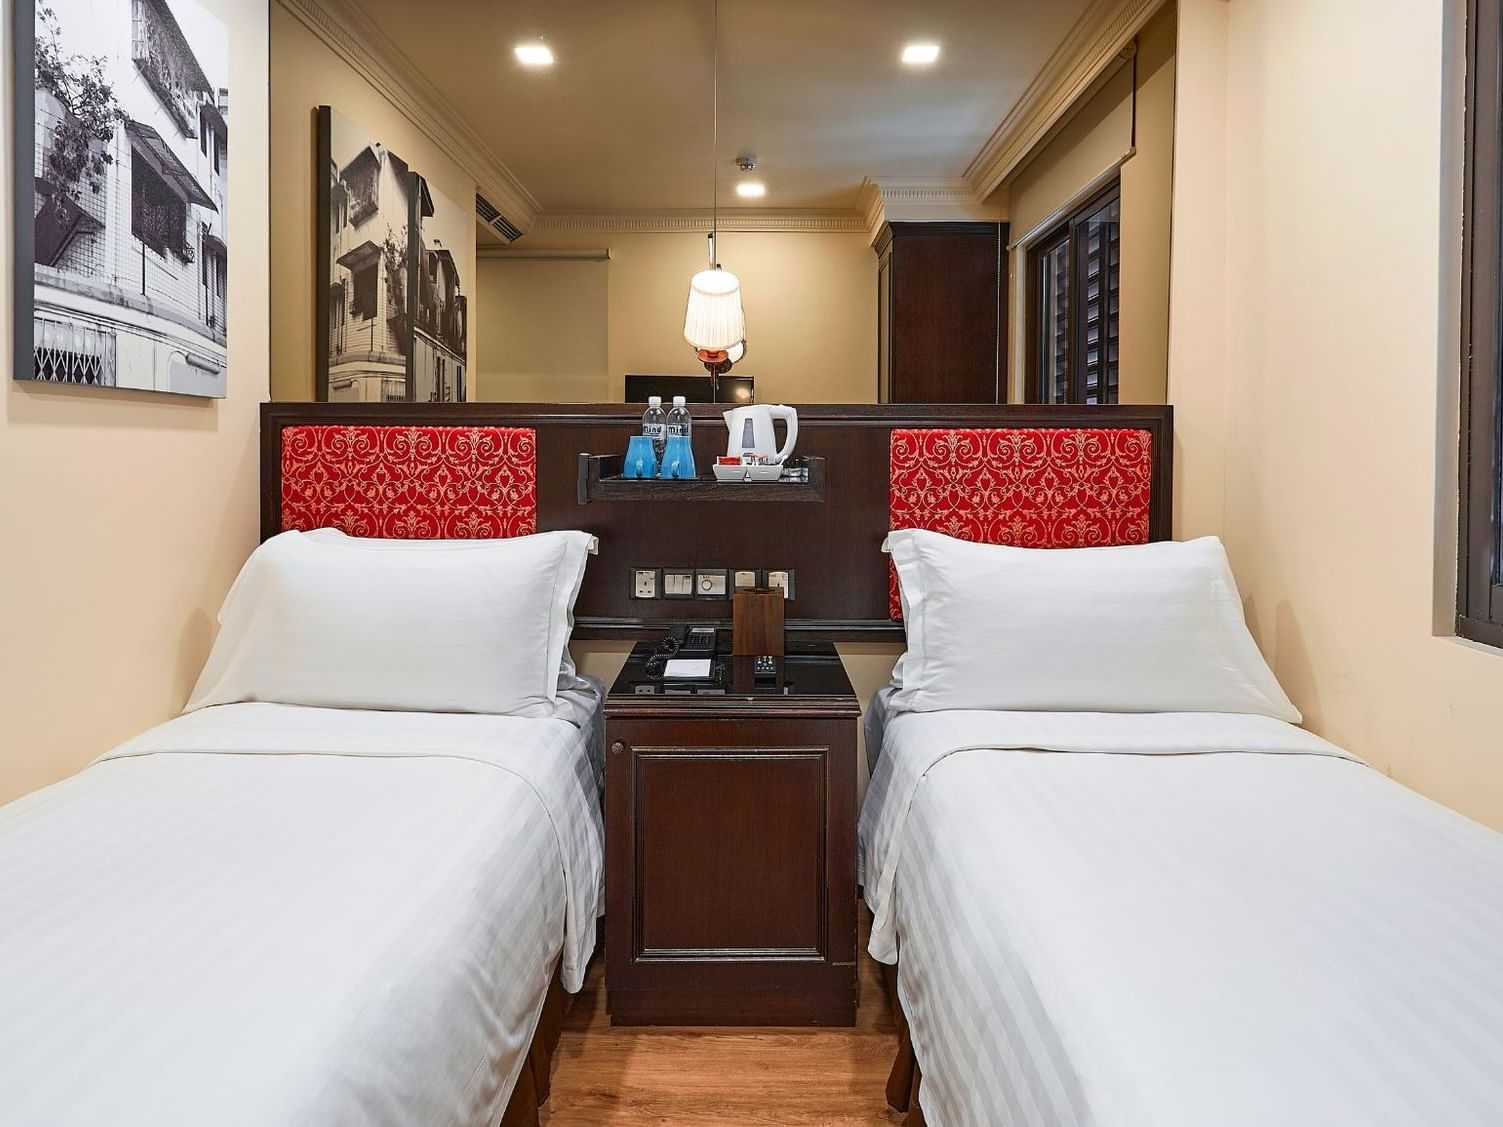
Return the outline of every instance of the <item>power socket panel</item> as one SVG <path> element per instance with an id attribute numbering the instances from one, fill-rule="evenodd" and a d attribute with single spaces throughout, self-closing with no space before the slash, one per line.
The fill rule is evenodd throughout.
<path id="1" fill-rule="evenodd" d="M 770 588 L 782 590 L 785 600 L 791 600 L 795 597 L 794 580 L 794 571 L 790 569 L 769 569 L 766 573 L 765 585 Z"/>
<path id="2" fill-rule="evenodd" d="M 661 582 L 659 570 L 655 568 L 632 568 L 629 572 L 631 598 L 635 600 L 654 600 L 661 597 Z"/>

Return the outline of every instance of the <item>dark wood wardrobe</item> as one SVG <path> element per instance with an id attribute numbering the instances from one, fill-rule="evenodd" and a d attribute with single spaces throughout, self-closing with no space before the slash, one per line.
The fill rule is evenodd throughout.
<path id="1" fill-rule="evenodd" d="M 1007 396 L 1007 223 L 990 222 L 889 222 L 883 226 L 873 247 L 878 255 L 878 400 L 884 403 L 1003 403 Z"/>

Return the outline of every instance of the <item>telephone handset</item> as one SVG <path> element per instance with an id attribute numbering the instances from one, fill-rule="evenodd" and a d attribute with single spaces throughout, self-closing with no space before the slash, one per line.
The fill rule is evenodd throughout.
<path id="1" fill-rule="evenodd" d="M 681 624 L 671 628 L 647 663 L 645 671 L 648 678 L 679 681 L 714 681 L 717 676 L 715 659 L 717 647 L 717 631 L 714 626 Z"/>

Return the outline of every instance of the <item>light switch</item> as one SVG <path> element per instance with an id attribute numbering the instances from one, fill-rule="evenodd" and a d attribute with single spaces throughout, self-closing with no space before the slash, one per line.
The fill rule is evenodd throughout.
<path id="1" fill-rule="evenodd" d="M 637 599 L 655 599 L 659 597 L 659 583 L 657 570 L 652 568 L 637 568 L 632 570 L 632 598 Z"/>
<path id="2" fill-rule="evenodd" d="M 755 588 L 758 584 L 757 572 L 753 570 L 736 570 L 733 574 L 732 586 L 734 590 L 739 590 Z"/>
<path id="3" fill-rule="evenodd" d="M 697 570 L 695 574 L 695 594 L 697 598 L 708 599 L 722 599 L 727 597 L 727 572 L 723 570 Z"/>
<path id="4" fill-rule="evenodd" d="M 694 598 L 694 573 L 692 569 L 683 569 L 663 568 L 663 590 L 665 598 Z"/>
<path id="5" fill-rule="evenodd" d="M 784 597 L 791 600 L 794 596 L 793 583 L 793 570 L 768 570 L 766 587 L 782 590 Z"/>

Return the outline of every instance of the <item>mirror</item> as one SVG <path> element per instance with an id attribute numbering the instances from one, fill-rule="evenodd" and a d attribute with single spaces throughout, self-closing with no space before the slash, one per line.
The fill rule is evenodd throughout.
<path id="1" fill-rule="evenodd" d="M 1102 38 L 1081 33 L 1101 8 L 1084 0 L 939 0 L 919 8 L 893 0 L 723 0 L 485 4 L 480 0 L 282 0 L 272 19 L 273 397 L 615 403 L 681 387 L 694 399 L 767 402 L 1161 402 L 1165 399 L 1175 14 L 1169 2 L 1094 63 L 1096 80 L 1063 112 L 1044 113 L 1060 58 Z M 691 279 L 716 264 L 711 287 L 736 279 L 744 333 L 725 293 L 710 295 L 685 341 Z"/>

